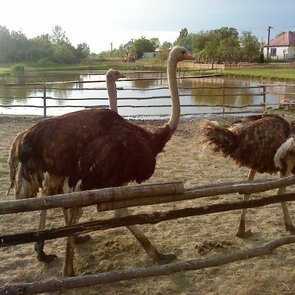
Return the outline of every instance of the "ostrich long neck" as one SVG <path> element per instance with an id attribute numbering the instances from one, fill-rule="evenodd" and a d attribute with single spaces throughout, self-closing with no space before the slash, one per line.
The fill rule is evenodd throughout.
<path id="1" fill-rule="evenodd" d="M 178 90 L 176 73 L 177 61 L 174 59 L 170 57 L 168 61 L 167 69 L 168 83 L 170 91 L 171 99 L 171 113 L 170 118 L 168 122 L 168 124 L 172 131 L 173 132 L 175 131 L 178 125 L 180 116 L 180 108 L 179 95 Z"/>
<path id="2" fill-rule="evenodd" d="M 107 80 L 107 88 L 108 92 L 109 102 L 110 109 L 116 112 L 118 112 L 117 105 L 117 94 L 116 85 L 114 81 Z"/>
<path id="3" fill-rule="evenodd" d="M 176 71 L 177 63 L 175 59 L 169 57 L 167 70 L 169 89 L 170 87 L 171 101 L 171 105 L 172 103 L 171 109 L 172 109 L 170 118 L 168 122 L 163 126 L 156 129 L 153 133 L 154 137 L 153 138 L 153 148 L 156 155 L 161 152 L 166 144 L 170 139 L 177 127 L 179 122 L 180 112 L 180 107 L 178 89 L 177 84 Z"/>

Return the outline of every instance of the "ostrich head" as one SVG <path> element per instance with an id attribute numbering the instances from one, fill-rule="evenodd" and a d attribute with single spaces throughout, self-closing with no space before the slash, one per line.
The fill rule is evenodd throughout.
<path id="1" fill-rule="evenodd" d="M 125 78 L 126 76 L 122 74 L 118 71 L 113 69 L 109 69 L 106 74 L 106 80 L 114 83 L 119 79 L 121 78 Z"/>
<path id="2" fill-rule="evenodd" d="M 176 63 L 185 60 L 194 60 L 194 58 L 188 51 L 185 47 L 178 46 L 174 46 L 169 55 L 169 59 L 168 61 L 169 63 L 169 60 L 176 62 Z"/>
<path id="3" fill-rule="evenodd" d="M 106 74 L 106 81 L 108 92 L 110 109 L 116 112 L 118 112 L 117 105 L 117 96 L 116 83 L 115 83 L 118 79 L 126 77 L 126 76 L 122 74 L 118 71 L 117 70 L 109 69 Z"/>

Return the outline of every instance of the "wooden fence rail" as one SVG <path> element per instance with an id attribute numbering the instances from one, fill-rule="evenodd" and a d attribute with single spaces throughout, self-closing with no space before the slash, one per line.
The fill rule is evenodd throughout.
<path id="1" fill-rule="evenodd" d="M 167 275 L 178 272 L 195 270 L 219 266 L 237 261 L 243 260 L 265 255 L 270 254 L 277 248 L 284 245 L 295 243 L 295 236 L 289 236 L 270 241 L 262 245 L 234 253 L 222 255 L 201 259 L 196 259 L 172 263 L 164 265 L 157 265 L 148 267 L 114 271 L 95 274 L 85 275 L 78 277 L 57 278 L 44 281 L 30 283 L 6 284 L 0 286 L 0 295 L 15 295 L 20 294 L 24 295 L 31 294 L 37 294 L 46 292 L 63 291 L 68 289 L 79 288 L 101 284 L 133 279 Z"/>
<path id="2" fill-rule="evenodd" d="M 0 214 L 8 214 L 60 207 L 87 206 L 97 204 L 99 210 L 106 210 L 130 206 L 135 206 L 192 199 L 232 193 L 251 193 L 264 191 L 276 188 L 295 184 L 295 176 L 276 180 L 258 180 L 251 182 L 237 182 L 208 185 L 184 189 L 181 182 L 164 183 L 158 184 L 137 185 L 122 187 L 109 188 L 98 190 L 51 196 L 32 199 L 1 202 Z M 295 236 L 289 236 L 270 241 L 262 245 L 234 253 L 201 259 L 197 259 L 172 263 L 165 265 L 115 271 L 70 278 L 59 278 L 30 283 L 6 284 L 0 286 L 0 295 L 9 294 L 34 294 L 57 291 L 105 283 L 155 276 L 166 275 L 177 272 L 200 269 L 209 267 L 218 266 L 236 261 L 269 254 L 275 249 L 283 245 L 295 243 Z M 246 201 L 226 202 L 196 207 L 133 215 L 105 220 L 99 220 L 42 231 L 13 234 L 0 236 L 0 247 L 8 246 L 67 236 L 80 233 L 87 233 L 92 231 L 137 224 L 153 224 L 164 221 L 191 216 L 217 213 L 246 208 L 253 208 L 281 202 L 295 201 L 295 193 L 281 195 L 274 195 Z"/>
<path id="3" fill-rule="evenodd" d="M 0 202 L 0 215 L 7 214 L 34 211 L 63 207 L 64 208 L 97 205 L 99 211 L 102 211 L 134 206 L 147 205 L 187 200 L 226 194 L 232 193 L 249 194 L 266 191 L 280 187 L 289 186 L 295 184 L 295 176 L 274 180 L 257 180 L 250 182 L 245 181 L 215 184 L 199 186 L 184 190 L 182 182 L 177 182 L 154 184 L 134 185 L 119 187 L 115 187 L 64 194 L 40 197 L 33 199 L 26 199 L 11 201 L 4 201 Z"/>
<path id="4" fill-rule="evenodd" d="M 101 83 L 105 83 L 105 80 L 82 81 L 76 80 L 71 81 L 40 83 L 33 83 L 19 84 L 15 83 L 6 84 L 2 87 L 10 88 L 29 87 L 36 87 L 42 88 L 43 96 L 29 96 L 30 99 L 42 99 L 42 103 L 38 104 L 14 104 L 8 105 L 4 104 L 0 104 L 1 108 L 43 108 L 43 116 L 46 117 L 48 113 L 48 109 L 55 108 L 78 108 L 101 107 L 108 107 L 108 97 L 78 97 L 64 98 L 54 97 L 47 92 L 54 90 L 71 91 L 82 91 L 105 90 L 105 88 L 68 88 L 64 88 L 64 85 L 71 84 Z M 205 107 L 222 108 L 222 113 L 225 114 L 226 110 L 232 108 L 236 109 L 241 108 L 259 108 L 265 110 L 266 106 L 266 90 L 264 85 L 254 86 L 224 86 L 210 86 L 188 87 L 179 87 L 179 89 L 194 90 L 198 91 L 215 90 L 219 92 L 212 94 L 204 93 L 196 94 L 205 97 L 214 97 L 221 100 L 219 104 L 192 104 L 182 103 L 182 107 L 188 107 L 192 108 Z M 226 104 L 226 98 L 237 97 L 237 96 L 250 97 L 261 97 L 261 101 L 260 103 L 237 106 L 229 104 Z M 119 101 L 127 100 L 131 102 L 136 101 L 155 100 L 162 101 L 164 99 L 169 99 L 170 95 L 156 95 L 158 96 L 131 97 L 118 98 Z M 56 105 L 55 102 L 60 100 L 65 101 L 104 101 L 106 104 L 94 105 L 70 105 L 66 104 L 62 105 Z M 170 107 L 169 101 L 167 104 L 158 103 L 151 105 L 139 105 L 137 104 L 119 105 L 119 108 L 137 108 L 158 107 L 156 108 Z M 161 78 L 157 77 L 144 78 L 126 79 L 121 81 L 157 81 L 165 79 L 162 75 Z M 209 75 L 198 75 L 177 77 L 180 79 L 193 79 L 220 76 L 220 74 L 211 74 Z M 127 88 L 119 87 L 118 91 L 132 91 L 137 90 L 134 88 Z M 146 91 L 161 89 L 168 89 L 168 87 L 154 87 Z M 194 94 L 180 93 L 180 97 L 190 97 Z M 1 95 L 0 99 L 20 99 L 20 97 L 2 97 Z M 237 93 L 230 93 L 231 90 L 238 90 L 242 90 Z M 53 85 L 63 85 L 63 88 L 59 88 Z M 244 93 L 248 88 L 252 93 Z M 193 112 L 197 115 L 198 113 Z"/>
<path id="5" fill-rule="evenodd" d="M 222 203 L 182 209 L 170 210 L 165 212 L 161 211 L 155 211 L 151 213 L 129 215 L 124 217 L 118 217 L 107 219 L 81 223 L 69 226 L 59 227 L 61 228 L 47 230 L 30 232 L 0 236 L 0 247 L 4 247 L 9 246 L 34 242 L 44 240 L 49 240 L 69 236 L 76 234 L 85 234 L 94 231 L 121 227 L 133 225 L 154 224 L 164 221 L 172 220 L 180 218 L 218 213 L 247 208 L 254 208 L 282 202 L 293 201 L 295 200 L 295 193 L 289 193 L 291 194 L 276 195 L 245 201 L 238 201 Z"/>

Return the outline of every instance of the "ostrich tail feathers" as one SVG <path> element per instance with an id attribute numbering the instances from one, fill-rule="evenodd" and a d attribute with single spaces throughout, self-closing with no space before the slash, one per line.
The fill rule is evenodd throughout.
<path id="1" fill-rule="evenodd" d="M 222 127 L 215 121 L 204 120 L 200 124 L 200 128 L 198 138 L 199 136 L 199 143 L 204 146 L 212 146 L 215 152 L 222 152 L 224 156 L 228 156 L 235 150 L 236 146 L 236 137 L 234 133 L 227 129 Z"/>
<path id="2" fill-rule="evenodd" d="M 10 186 L 8 189 L 7 195 L 8 195 L 11 189 L 14 188 L 15 184 L 16 175 L 18 167 L 19 161 L 19 157 L 18 155 L 20 146 L 26 131 L 23 131 L 17 134 L 17 135 L 14 139 L 10 147 L 9 154 L 7 162 L 9 167 L 10 175 Z"/>
<path id="3" fill-rule="evenodd" d="M 295 137 L 291 136 L 293 137 L 290 137 L 278 148 L 274 157 L 274 161 L 275 165 L 283 175 L 288 175 L 292 172 L 294 174 L 295 174 L 295 170 L 294 172 L 293 170 L 295 166 Z"/>
<path id="4" fill-rule="evenodd" d="M 38 191 L 39 193 L 39 189 L 42 185 L 43 175 L 42 173 L 35 173 L 31 175 L 29 179 L 27 179 L 24 175 L 24 167 L 22 163 L 19 163 L 18 167 L 17 168 L 15 179 L 15 198 L 18 199 L 33 198 L 37 197 Z"/>

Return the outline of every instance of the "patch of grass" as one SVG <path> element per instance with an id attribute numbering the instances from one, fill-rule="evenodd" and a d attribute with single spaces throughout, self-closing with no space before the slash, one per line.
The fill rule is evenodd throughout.
<path id="1" fill-rule="evenodd" d="M 258 78 L 275 79 L 280 79 L 295 80 L 295 68 L 241 68 L 237 69 L 225 69 L 223 73 L 227 75 L 242 76 Z"/>

